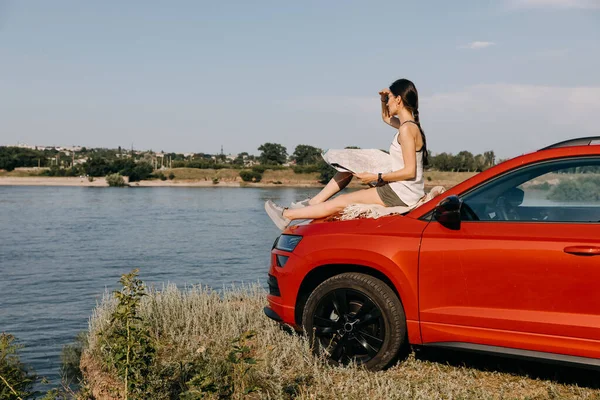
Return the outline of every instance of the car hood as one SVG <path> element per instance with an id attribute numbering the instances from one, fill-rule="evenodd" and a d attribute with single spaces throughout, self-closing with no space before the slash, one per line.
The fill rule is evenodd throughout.
<path id="1" fill-rule="evenodd" d="M 324 219 L 305 221 L 299 224 L 288 227 L 284 233 L 304 236 L 313 235 L 348 234 L 355 234 L 365 233 L 376 234 L 380 233 L 385 234 L 390 228 L 391 224 L 395 229 L 400 225 L 404 225 L 404 221 L 416 221 L 401 215 L 393 215 L 391 216 L 384 216 L 377 219 L 369 218 L 364 218 L 342 221 L 341 220 L 331 221 Z"/>

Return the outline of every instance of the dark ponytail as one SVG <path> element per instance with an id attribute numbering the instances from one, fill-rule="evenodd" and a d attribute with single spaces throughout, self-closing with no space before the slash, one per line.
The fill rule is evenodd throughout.
<path id="1" fill-rule="evenodd" d="M 406 79 L 399 79 L 392 84 L 389 88 L 393 95 L 401 98 L 405 108 L 412 112 L 414 120 L 418 126 L 422 137 L 423 145 L 422 149 L 423 155 L 423 165 L 428 166 L 428 154 L 426 141 L 426 137 L 420 123 L 418 104 L 418 93 L 414 84 L 410 81 Z"/>
<path id="2" fill-rule="evenodd" d="M 426 166 L 429 164 L 428 159 L 428 153 L 427 148 L 426 137 L 420 123 L 419 113 L 418 109 L 414 109 L 413 112 L 413 117 L 419 128 L 421 133 L 423 144 L 422 150 L 423 152 L 423 165 Z"/>

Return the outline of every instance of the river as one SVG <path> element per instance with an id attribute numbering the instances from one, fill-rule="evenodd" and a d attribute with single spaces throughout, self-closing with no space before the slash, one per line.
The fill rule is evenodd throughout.
<path id="1" fill-rule="evenodd" d="M 170 281 L 179 285 L 202 284 L 218 289 L 233 283 L 259 281 L 266 286 L 270 248 L 279 231 L 264 212 L 263 204 L 268 198 L 284 204 L 305 198 L 317 192 L 314 188 L 116 188 L 56 187 L 0 187 L 0 331 L 15 335 L 24 347 L 21 352 L 23 362 L 33 367 L 37 373 L 50 379 L 53 384 L 59 383 L 60 354 L 64 345 L 71 343 L 78 333 L 87 329 L 88 318 L 105 291 L 117 289 L 120 275 L 140 267 L 140 278 L 149 284 L 161 285 Z"/>

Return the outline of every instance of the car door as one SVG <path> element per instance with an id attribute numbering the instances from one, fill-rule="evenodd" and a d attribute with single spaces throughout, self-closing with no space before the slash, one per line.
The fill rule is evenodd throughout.
<path id="1" fill-rule="evenodd" d="M 421 247 L 419 268 L 419 303 L 423 342 L 457 341 L 520 348 L 600 358 L 600 222 L 600 161 L 597 157 L 557 160 L 536 164 L 510 172 L 461 196 L 463 207 L 460 229 L 449 229 L 434 220 L 425 229 Z"/>

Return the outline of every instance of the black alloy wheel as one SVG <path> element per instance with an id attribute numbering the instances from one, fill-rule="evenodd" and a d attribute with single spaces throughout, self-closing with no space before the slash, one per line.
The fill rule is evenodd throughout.
<path id="1" fill-rule="evenodd" d="M 369 275 L 357 273 L 345 273 L 333 277 L 320 284 L 310 295 L 304 309 L 302 322 L 316 355 L 324 351 L 327 355 L 330 363 L 337 365 L 344 365 L 354 362 L 371 370 L 379 370 L 385 368 L 395 357 L 403 345 L 407 344 L 405 315 L 401 302 L 391 288 L 380 280 Z"/>

